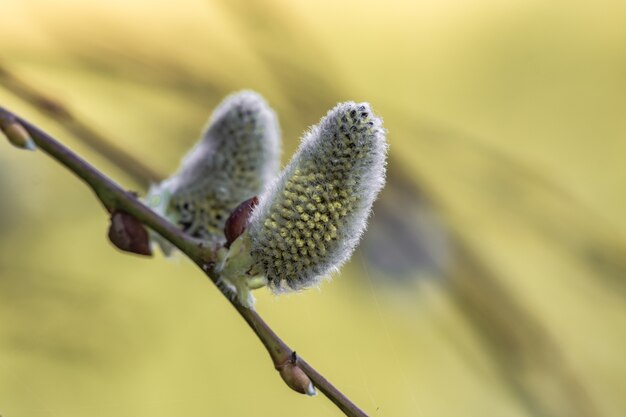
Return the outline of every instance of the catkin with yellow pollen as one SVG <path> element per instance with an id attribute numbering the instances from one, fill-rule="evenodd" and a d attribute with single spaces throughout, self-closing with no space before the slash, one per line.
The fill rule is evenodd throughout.
<path id="1" fill-rule="evenodd" d="M 336 106 L 314 127 L 306 134 L 296 155 L 271 187 L 259 197 L 260 203 L 253 213 L 247 230 L 251 244 L 252 272 L 265 276 L 273 292 L 303 289 L 317 284 L 321 279 L 337 269 L 350 257 L 364 230 L 372 205 L 384 183 L 387 145 L 381 119 L 374 115 L 367 103 L 346 102 Z"/>
<path id="2" fill-rule="evenodd" d="M 161 183 L 152 187 L 146 199 L 149 205 L 178 226 L 190 236 L 205 240 L 224 241 L 223 228 L 230 213 L 241 202 L 261 193 L 278 172 L 280 151 L 280 132 L 276 116 L 261 96 L 251 91 L 243 91 L 229 96 L 215 110 L 199 142 L 183 159 L 178 172 Z"/>

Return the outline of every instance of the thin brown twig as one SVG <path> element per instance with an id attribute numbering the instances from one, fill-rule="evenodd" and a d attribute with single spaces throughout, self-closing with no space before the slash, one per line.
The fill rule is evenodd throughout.
<path id="1" fill-rule="evenodd" d="M 180 230 L 139 201 L 133 193 L 126 191 L 91 165 L 42 130 L 0 106 L 0 125 L 15 123 L 22 125 L 31 137 L 37 147 L 65 166 L 89 186 L 108 211 L 122 210 L 129 214 L 173 244 L 195 263 L 218 288 L 247 323 L 266 348 L 276 369 L 280 370 L 289 361 L 304 372 L 316 387 L 349 417 L 367 417 L 367 414 L 351 401 L 316 370 L 290 348 L 254 310 L 243 306 L 222 283 L 215 269 L 216 252 L 217 248 L 207 247 L 200 242 L 186 235 Z"/>
<path id="2" fill-rule="evenodd" d="M 43 93 L 2 66 L 0 66 L 0 85 L 13 94 L 31 105 L 40 112 L 60 124 L 83 143 L 115 165 L 128 175 L 139 185 L 146 189 L 152 183 L 159 182 L 162 178 L 156 171 L 124 150 L 104 135 L 79 118 L 66 106 L 55 99 Z"/>

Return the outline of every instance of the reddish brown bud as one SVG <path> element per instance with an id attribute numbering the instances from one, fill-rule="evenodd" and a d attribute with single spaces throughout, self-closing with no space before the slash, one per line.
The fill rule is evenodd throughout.
<path id="1" fill-rule="evenodd" d="M 290 358 L 283 364 L 277 367 L 280 374 L 285 383 L 296 392 L 310 396 L 315 396 L 317 393 L 315 388 L 308 376 L 304 372 L 297 364 L 297 356 L 295 352 L 293 352 Z"/>
<path id="2" fill-rule="evenodd" d="M 122 251 L 148 256 L 152 255 L 149 236 L 147 231 L 141 222 L 131 215 L 125 212 L 116 210 L 111 217 L 111 222 L 108 233 L 108 237 L 113 244 Z"/>
<path id="3" fill-rule="evenodd" d="M 225 245 L 228 249 L 232 242 L 238 238 L 245 230 L 247 228 L 252 211 L 258 204 L 258 198 L 255 196 L 241 203 L 230 215 L 225 224 L 224 233 L 227 240 Z"/>

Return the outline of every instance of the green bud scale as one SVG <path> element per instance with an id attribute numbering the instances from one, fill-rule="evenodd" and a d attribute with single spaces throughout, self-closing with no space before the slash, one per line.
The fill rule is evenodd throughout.
<path id="1" fill-rule="evenodd" d="M 317 284 L 321 279 L 336 270 L 350 257 L 364 230 L 372 205 L 384 183 L 387 145 L 381 119 L 374 115 L 367 103 L 346 102 L 336 106 L 314 127 L 306 134 L 295 156 L 276 181 L 261 196 L 259 205 L 253 212 L 248 229 L 254 273 L 265 275 L 271 288 L 275 292 L 303 289 Z"/>
<path id="2" fill-rule="evenodd" d="M 199 239 L 223 241 L 223 227 L 230 213 L 243 201 L 259 194 L 276 175 L 279 167 L 280 145 L 280 132 L 276 116 L 261 96 L 253 92 L 243 91 L 227 97 L 214 112 L 199 142 L 183 159 L 179 171 L 163 182 L 152 187 L 146 199 L 148 204 L 191 236 Z"/>

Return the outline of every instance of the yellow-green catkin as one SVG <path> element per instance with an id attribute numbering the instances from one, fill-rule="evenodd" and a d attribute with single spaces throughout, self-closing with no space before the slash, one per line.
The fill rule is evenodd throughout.
<path id="1" fill-rule="evenodd" d="M 249 91 L 243 91 L 229 96 L 215 110 L 199 142 L 183 159 L 178 172 L 161 183 L 152 187 L 146 199 L 148 204 L 191 236 L 203 240 L 224 241 L 223 228 L 230 213 L 241 202 L 261 193 L 278 172 L 280 152 L 280 131 L 275 114 L 259 94 Z"/>
<path id="2" fill-rule="evenodd" d="M 298 151 L 281 175 L 260 198 L 260 204 L 253 212 L 248 230 L 254 273 L 265 275 L 270 287 L 275 292 L 303 289 L 318 284 L 321 279 L 339 268 L 351 255 L 365 229 L 372 205 L 384 183 L 387 145 L 381 119 L 375 116 L 367 103 L 346 102 L 338 105 L 305 135 Z"/>

